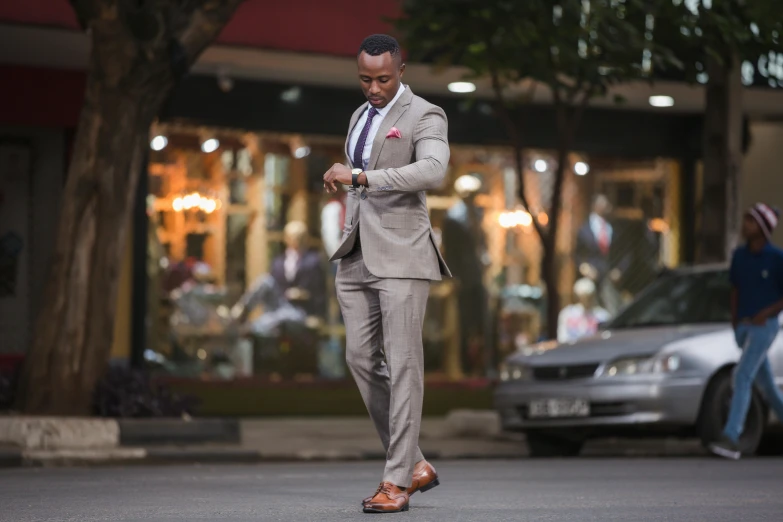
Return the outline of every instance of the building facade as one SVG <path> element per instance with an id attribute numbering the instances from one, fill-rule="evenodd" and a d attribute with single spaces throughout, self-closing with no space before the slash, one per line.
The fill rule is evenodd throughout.
<path id="1" fill-rule="evenodd" d="M 177 88 L 151 132 L 151 150 L 122 270 L 113 357 L 126 358 L 148 352 L 180 375 L 232 377 L 251 374 L 277 379 L 344 376 L 340 354 L 344 336 L 331 285 L 327 232 L 331 199 L 322 192 L 321 176 L 331 163 L 341 161 L 349 116 L 363 101 L 355 79 L 355 51 L 364 35 L 390 31 L 382 17 L 397 15 L 397 4 L 370 5 L 352 0 L 325 3 L 307 0 L 276 3 L 249 0 Z M 539 338 L 543 331 L 540 245 L 531 220 L 546 224 L 552 196 L 555 136 L 554 112 L 544 94 L 518 116 L 530 122 L 521 174 L 505 134 L 490 110 L 488 87 L 480 82 L 473 96 L 450 94 L 446 85 L 462 76 L 458 69 L 435 73 L 423 64 L 409 64 L 404 80 L 414 92 L 443 107 L 448 116 L 452 157 L 446 184 L 429 195 L 430 218 L 452 263 L 466 266 L 460 279 L 434 285 L 424 334 L 428 372 L 453 378 L 490 374 L 503 354 Z M 636 293 L 662 268 L 692 262 L 699 192 L 703 90 L 669 81 L 652 85 L 632 85 L 620 89 L 629 102 L 622 109 L 600 99 L 586 112 L 569 161 L 556 257 L 561 303 L 569 303 L 577 276 L 580 229 L 589 229 L 592 200 L 602 194 L 611 202 L 615 267 L 621 272 L 613 283 L 611 307 L 619 307 Z M 83 92 L 89 40 L 79 29 L 67 0 L 40 0 L 0 5 L 0 75 L 0 95 L 12 101 L 0 115 L 0 238 L 5 238 L 0 277 L 0 329 L 4 352 L 23 352 L 29 341 L 56 230 L 57 211 Z M 249 327 L 256 316 L 238 321 L 232 310 L 286 255 L 285 226 L 293 221 L 305 224 L 307 245 L 318 255 L 328 300 L 320 315 L 307 314 L 266 336 Z M 756 198 L 783 197 L 767 189 L 774 178 L 783 111 L 783 89 L 749 87 L 745 105 L 748 139 L 743 195 L 748 203 Z M 674 108 L 650 107 L 648 97 L 661 93 L 675 98 Z M 522 208 L 518 193 L 522 179 L 531 208 Z M 757 82 L 769 84 L 769 67 Z M 268 317 L 273 309 L 268 303 L 260 308 Z"/>

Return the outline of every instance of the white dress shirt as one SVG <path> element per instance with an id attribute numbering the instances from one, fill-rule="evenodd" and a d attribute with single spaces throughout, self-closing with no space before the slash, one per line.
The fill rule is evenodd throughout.
<path id="1" fill-rule="evenodd" d="M 601 233 L 602 228 L 605 227 L 606 232 L 608 240 L 608 244 L 611 245 L 613 237 L 613 229 L 612 225 L 608 223 L 605 219 L 594 213 L 589 214 L 589 220 L 590 228 L 596 240 L 599 240 Z"/>
<path id="2" fill-rule="evenodd" d="M 385 107 L 376 109 L 377 113 L 374 117 L 368 134 L 363 153 L 363 169 L 367 169 L 372 150 L 373 142 L 380 126 L 384 118 L 403 93 L 405 89 L 404 84 L 400 83 L 400 86 L 395 96 Z M 362 130 L 367 120 L 369 108 L 373 106 L 368 101 L 367 108 L 362 114 L 354 127 L 350 137 L 349 146 L 349 150 L 350 158 L 353 159 L 355 148 Z"/>
<path id="3" fill-rule="evenodd" d="M 284 271 L 287 282 L 292 282 L 295 278 L 298 270 L 298 266 L 300 255 L 298 251 L 290 248 L 286 249 L 284 261 Z"/>

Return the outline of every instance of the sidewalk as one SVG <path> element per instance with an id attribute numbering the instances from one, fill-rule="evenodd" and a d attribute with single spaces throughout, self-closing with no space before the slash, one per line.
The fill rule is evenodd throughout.
<path id="1" fill-rule="evenodd" d="M 255 420 L 243 420 L 242 425 L 242 447 L 257 450 L 267 457 L 297 456 L 301 458 L 345 458 L 360 459 L 373 458 L 384 459 L 384 451 L 374 427 L 369 418 L 350 417 L 346 418 L 310 418 Z M 455 432 L 445 417 L 424 417 L 420 437 L 420 446 L 424 454 L 433 458 L 516 458 L 525 456 L 526 452 L 521 434 L 493 433 L 470 437 Z"/>
<path id="2" fill-rule="evenodd" d="M 241 419 L 240 424 L 241 437 L 239 444 L 211 443 L 206 444 L 126 446 L 99 448 L 47 448 L 25 449 L 0 446 L 0 467 L 127 464 L 204 463 L 252 463 L 268 461 L 326 461 L 383 460 L 385 455 L 371 421 L 366 417 L 320 418 L 300 418 Z M 420 446 L 427 459 L 516 459 L 528 456 L 523 434 L 501 432 L 491 412 L 471 412 L 467 418 L 429 417 L 424 417 L 420 437 Z M 701 455 L 702 451 L 697 441 L 661 440 L 602 440 L 589 442 L 581 454 L 591 457 L 648 457 Z"/>

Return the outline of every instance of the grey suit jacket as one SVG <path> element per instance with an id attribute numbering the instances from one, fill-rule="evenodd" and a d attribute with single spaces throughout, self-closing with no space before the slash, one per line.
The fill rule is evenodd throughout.
<path id="1" fill-rule="evenodd" d="M 451 274 L 435 244 L 427 207 L 425 190 L 439 187 L 444 179 L 450 156 L 447 135 L 447 117 L 442 109 L 413 94 L 408 86 L 383 120 L 373 142 L 371 155 L 366 172 L 368 187 L 351 188 L 348 193 L 342 243 L 332 257 L 333 262 L 352 252 L 359 229 L 364 263 L 375 277 L 438 280 Z M 345 148 L 347 161 L 350 166 L 350 152 L 348 148 L 351 132 L 367 105 L 363 104 L 352 116 Z M 401 138 L 385 138 L 393 126 L 400 130 Z"/>

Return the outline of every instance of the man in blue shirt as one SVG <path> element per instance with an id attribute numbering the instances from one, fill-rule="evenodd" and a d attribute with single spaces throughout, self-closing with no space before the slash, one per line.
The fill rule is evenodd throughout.
<path id="1" fill-rule="evenodd" d="M 743 352 L 734 374 L 734 390 L 728 419 L 721 439 L 709 447 L 716 455 L 736 460 L 741 456 L 739 441 L 750 404 L 754 380 L 779 420 L 783 421 L 783 393 L 777 388 L 767 354 L 779 331 L 778 315 L 783 311 L 783 251 L 771 244 L 771 235 L 778 222 L 779 211 L 761 203 L 757 203 L 745 214 L 742 232 L 747 244 L 737 248 L 733 254 L 730 271 L 730 278 L 732 286 L 731 301 L 732 321 L 737 343 Z"/>

